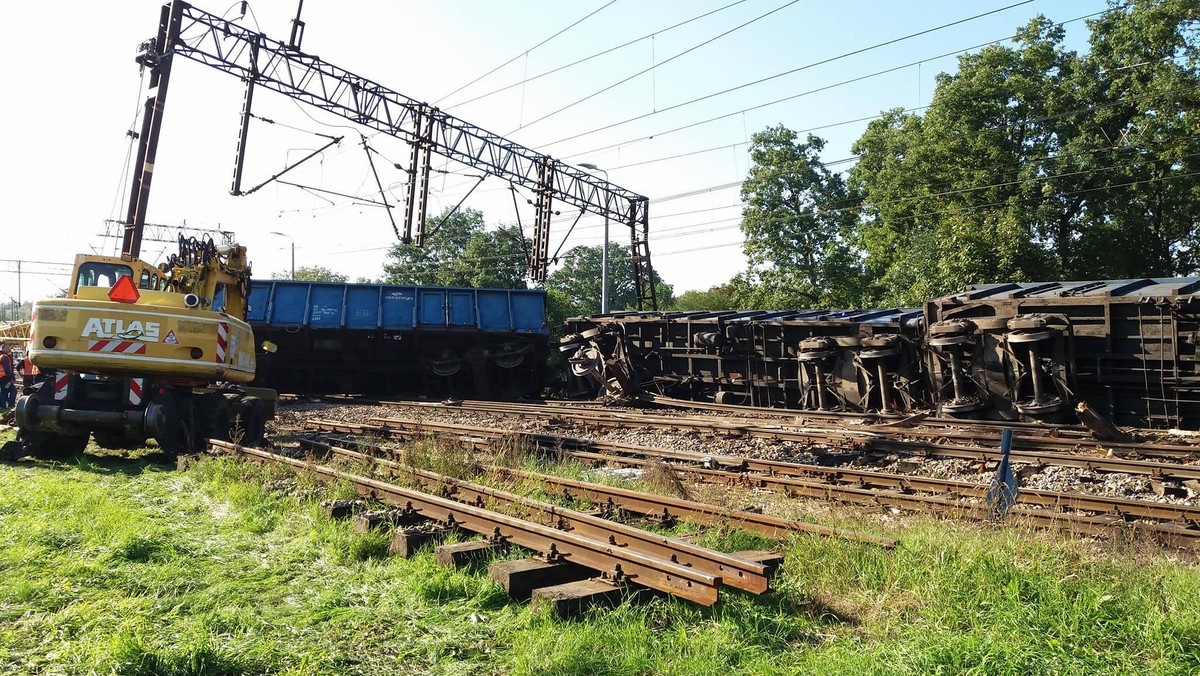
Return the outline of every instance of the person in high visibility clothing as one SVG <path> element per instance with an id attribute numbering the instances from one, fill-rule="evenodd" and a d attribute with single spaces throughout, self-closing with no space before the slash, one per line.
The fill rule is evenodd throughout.
<path id="1" fill-rule="evenodd" d="M 0 409 L 7 410 L 15 407 L 16 393 L 16 377 L 17 373 L 11 352 L 11 347 L 7 344 L 0 344 Z"/>
<path id="2" fill-rule="evenodd" d="M 39 369 L 31 362 L 27 350 L 23 363 L 23 368 L 21 369 L 22 381 L 22 394 L 28 394 L 31 387 L 35 384 L 40 373 Z"/>

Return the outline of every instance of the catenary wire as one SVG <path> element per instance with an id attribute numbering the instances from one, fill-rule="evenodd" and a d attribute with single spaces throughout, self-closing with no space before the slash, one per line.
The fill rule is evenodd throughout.
<path id="1" fill-rule="evenodd" d="M 888 46 L 985 17 L 1037 1 L 1035 0 L 1023 0 L 1013 4 L 937 26 L 827 58 L 711 93 L 649 112 L 549 143 L 541 147 L 548 147 L 570 140 L 687 106 L 766 82 Z M 944 58 L 958 52 L 950 52 L 927 60 Z M 911 67 L 920 61 L 896 67 L 899 69 Z M 984 45 L 977 45 L 966 49 L 974 49 Z M 889 70 L 878 74 L 893 72 Z"/>
<path id="2" fill-rule="evenodd" d="M 1036 201 L 1045 198 L 1027 198 L 1009 199 L 983 204 L 943 209 L 888 219 L 890 223 L 901 222 L 949 214 L 962 213 L 1000 206 L 1008 206 Z M 1138 180 L 1092 188 L 1055 193 L 1059 197 L 1075 196 L 1099 189 L 1108 190 L 1136 185 L 1155 184 L 1200 175 L 1200 171 Z M 335 255 L 386 250 L 391 249 L 393 245 L 340 252 L 330 252 L 325 255 Z M 857 206 L 818 210 L 820 214 L 840 212 L 852 209 L 857 210 L 863 207 Z M 1056 176 L 1074 175 L 1112 170 L 1121 167 L 1112 166 Z M 741 226 L 740 222 L 734 225 L 712 228 L 703 232 L 714 232 L 724 230 L 732 230 Z M 683 236 L 690 236 L 697 233 L 688 232 L 655 238 L 655 241 Z M 482 257 L 477 260 L 503 260 L 516 258 L 514 256 L 500 256 Z M 695 225 L 700 226 L 742 219 L 723 219 Z M 977 186 L 955 192 L 967 192 L 993 186 Z M 909 200 L 915 198 L 901 198 L 903 199 L 875 204 L 876 206 Z M 1046 176 L 1028 178 L 1022 182 L 1045 180 Z M 1199 152 L 1183 156 L 1179 159 L 1200 156 Z M 702 250 L 715 247 L 702 247 L 696 250 Z M 669 255 L 664 252 L 654 255 Z M 941 195 L 954 194 L 954 191 Z"/>
<path id="3" fill-rule="evenodd" d="M 662 34 L 743 3 L 749 0 L 736 0 L 736 1 L 718 8 L 703 13 L 654 32 L 601 51 L 541 73 L 527 77 L 519 81 L 446 107 L 445 110 L 451 110 L 528 83 L 561 71 L 584 63 L 645 40 Z"/>
<path id="4" fill-rule="evenodd" d="M 999 43 L 1012 38 L 1009 36 L 925 58 L 905 64 L 888 68 L 759 104 L 750 107 L 620 142 L 569 154 L 564 157 L 577 157 L 583 155 L 593 154 L 642 141 L 649 140 L 725 119 L 796 99 L 905 69 L 928 62 L 944 58 Z M 551 142 L 539 145 L 540 148 L 546 148 L 580 138 L 656 114 L 650 113 L 631 118 L 559 139 Z M 1065 21 L 1058 26 L 1115 11 L 1111 9 Z M 706 96 L 687 102 L 687 106 L 705 100 Z"/>
<path id="5" fill-rule="evenodd" d="M 617 1 L 611 0 L 604 5 L 572 23 L 530 48 L 523 51 L 507 61 L 435 101 L 435 105 L 461 91 L 473 85 L 519 59 L 523 56 L 542 46 L 607 8 Z"/>
<path id="6" fill-rule="evenodd" d="M 924 59 L 833 84 L 819 89 L 813 90 L 727 114 L 621 142 L 577 152 L 564 156 L 568 158 L 592 155 L 614 149 L 674 133 L 749 112 L 785 101 L 861 81 L 865 79 L 897 71 L 927 62 L 944 58 L 1013 39 L 1017 34 L 1007 36 Z M 837 126 L 882 118 L 892 113 L 886 112 L 881 114 L 857 118 L 800 130 L 796 133 L 804 133 Z M 647 116 L 643 115 L 580 133 L 539 146 L 544 148 L 581 137 Z M 1119 10 L 1121 5 L 1101 11 L 1080 16 L 1057 23 L 1056 26 L 1063 26 Z M 906 113 L 919 111 L 929 106 L 904 109 Z M 688 103 L 700 101 L 708 97 L 703 97 Z M 451 190 L 456 189 L 463 184 L 456 184 Z M 611 168 L 615 170 L 630 165 Z M 905 38 L 896 38 L 892 42 L 900 40 Z M 868 47 L 860 51 L 872 49 Z"/>
<path id="7" fill-rule="evenodd" d="M 612 89 L 639 76 L 656 69 L 685 55 L 710 44 L 735 32 L 799 2 L 801 0 L 788 0 L 784 4 L 741 24 L 705 40 L 671 56 L 664 60 L 593 92 L 575 101 L 544 115 L 509 132 L 504 136 L 509 136 L 565 111 L 596 96 Z M 1034 0 L 1024 0 L 1028 2 Z"/>

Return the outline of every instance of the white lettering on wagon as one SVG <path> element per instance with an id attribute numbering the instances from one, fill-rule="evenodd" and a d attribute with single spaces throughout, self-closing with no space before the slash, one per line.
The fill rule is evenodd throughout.
<path id="1" fill-rule="evenodd" d="M 160 334 L 160 322 L 143 322 L 138 320 L 130 321 L 127 326 L 123 320 L 110 318 L 92 317 L 87 320 L 81 336 L 87 338 L 98 338 L 103 339 L 116 338 L 126 340 L 138 340 L 148 342 L 157 342 Z"/>

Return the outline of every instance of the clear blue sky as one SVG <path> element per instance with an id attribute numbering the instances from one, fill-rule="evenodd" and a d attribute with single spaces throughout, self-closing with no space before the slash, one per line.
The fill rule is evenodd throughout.
<path id="1" fill-rule="evenodd" d="M 441 1 L 306 0 L 304 50 L 569 163 L 591 162 L 607 170 L 612 181 L 651 198 L 651 248 L 656 270 L 679 291 L 722 283 L 742 269 L 737 182 L 746 176 L 749 135 L 775 123 L 828 138 L 826 161 L 845 159 L 867 122 L 850 122 L 892 108 L 927 105 L 937 73 L 955 71 L 953 52 L 1007 37 L 1038 13 L 1063 22 L 1107 9 L 1104 0 L 1040 0 L 726 93 L 714 93 L 1012 4 L 1016 1 L 824 2 L 813 0 L 735 0 Z M 117 240 L 103 238 L 105 218 L 123 218 L 127 138 L 142 98 L 134 47 L 156 32 L 159 1 L 4 2 L 0 7 L 0 57 L 6 65 L 0 127 L 6 130 L 0 184 L 6 214 L 4 258 L 68 263 L 79 250 L 115 251 Z M 379 277 L 386 248 L 396 240 L 382 210 L 333 197 L 333 203 L 287 186 L 272 186 L 246 198 L 228 196 L 242 93 L 237 79 L 182 59 L 174 70 L 150 207 L 151 222 L 229 228 L 248 246 L 258 277 L 287 269 L 289 241 L 270 232 L 283 231 L 295 238 L 297 265 L 324 265 L 354 277 Z M 264 178 L 323 142 L 309 132 L 348 135 L 343 144 L 291 176 L 298 183 L 363 196 L 376 189 L 354 125 L 262 91 L 255 112 L 295 128 L 254 124 L 246 180 Z M 490 179 L 467 201 L 493 223 L 513 223 L 517 217 L 505 182 Z M 286 40 L 295 0 L 257 1 L 243 22 Z M 471 182 L 464 167 L 436 162 L 450 171 L 436 180 L 431 212 L 456 203 Z M 51 292 L 66 279 L 63 267 L 27 264 L 22 293 L 26 299 Z M 636 39 L 627 47 L 461 106 L 469 99 Z M 599 244 L 602 220 L 586 215 L 565 245 Z M 404 163 L 408 152 L 401 141 L 380 135 L 370 142 L 385 158 Z M 0 263 L 0 302 L 17 293 L 13 263 Z M 1086 25 L 1079 20 L 1067 25 L 1070 47 L 1086 50 Z M 557 249 L 575 213 L 565 210 L 554 226 L 551 249 Z M 382 180 L 399 198 L 405 174 L 385 165 Z M 196 3 L 199 8 L 235 19 L 239 3 Z M 515 57 L 515 61 L 455 94 L 447 95 Z M 540 47 L 532 47 L 594 11 L 593 15 Z M 166 245 L 145 246 L 144 256 L 154 260 Z M 670 26 L 714 10 L 713 14 L 668 31 Z M 919 62 L 847 85 L 838 83 Z M 627 232 L 614 226 L 613 240 L 628 242 Z M 519 217 L 528 228 L 533 211 L 526 205 Z"/>

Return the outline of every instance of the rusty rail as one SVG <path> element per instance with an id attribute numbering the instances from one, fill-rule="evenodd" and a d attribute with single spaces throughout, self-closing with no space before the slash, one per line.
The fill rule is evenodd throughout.
<path id="1" fill-rule="evenodd" d="M 318 464 L 256 449 L 210 439 L 210 449 L 238 454 L 252 459 L 270 461 L 327 479 L 347 481 L 359 493 L 401 508 L 414 514 L 478 533 L 497 543 L 515 544 L 537 552 L 550 560 L 565 560 L 597 571 L 616 583 L 632 582 L 677 596 L 704 605 L 713 605 L 717 600 L 721 577 L 584 536 L 477 507 Z"/>
<path id="2" fill-rule="evenodd" d="M 582 535 L 621 548 L 670 561 L 720 577 L 722 584 L 757 594 L 765 593 L 769 587 L 766 566 L 675 538 L 650 532 L 627 525 L 523 496 L 507 491 L 408 466 L 398 462 L 365 454 L 335 445 L 306 440 L 302 445 L 347 459 L 383 468 L 395 475 L 400 475 L 427 489 L 433 488 L 446 497 L 482 508 L 489 504 L 520 511 L 537 516 L 543 524 Z"/>
<path id="3" fill-rule="evenodd" d="M 617 428 L 643 427 L 669 431 L 690 431 L 717 435 L 744 436 L 863 452 L 968 460 L 999 460 L 1003 455 L 999 448 L 999 435 L 982 441 L 995 442 L 995 446 L 980 446 L 980 437 L 967 434 L 948 436 L 944 432 L 929 436 L 931 440 L 912 440 L 908 437 L 920 436 L 910 429 L 854 428 L 799 428 L 782 425 L 768 426 L 702 418 L 668 417 L 616 412 L 568 410 L 564 408 L 517 404 L 493 404 L 463 409 L 502 415 L 574 421 L 582 425 Z M 1200 465 L 1156 462 L 1091 454 L 1073 454 L 1060 452 L 1068 448 L 1076 450 L 1083 444 L 1042 437 L 1025 438 L 1017 437 L 1010 455 L 1013 461 L 1181 480 L 1200 479 Z M 1125 443 L 1102 443 L 1091 441 L 1086 446 L 1129 456 L 1173 454 L 1177 457 L 1195 457 L 1200 450 L 1193 446 L 1181 445 Z M 972 442 L 953 444 L 935 439 L 955 438 Z M 424 409 L 430 406 L 403 404 Z"/>
<path id="4" fill-rule="evenodd" d="M 367 434 L 381 434 L 400 439 L 416 439 L 436 433 L 478 446 L 487 446 L 490 441 L 514 436 L 527 439 L 547 451 L 587 461 L 643 466 L 666 460 L 709 465 L 705 467 L 671 465 L 675 470 L 702 481 L 767 487 L 795 495 L 859 504 L 876 504 L 906 509 L 921 508 L 962 513 L 982 512 L 977 501 L 986 495 L 987 486 L 965 482 L 781 462 L 663 450 L 616 443 L 592 442 L 546 434 L 516 434 L 505 430 L 438 423 L 390 419 L 374 425 L 314 420 L 306 424 L 310 429 Z M 1200 547 L 1200 531 L 1193 527 L 1200 522 L 1200 508 L 1107 497 L 1024 489 L 1017 498 L 1022 507 L 1014 510 L 1014 514 L 1036 524 L 1093 533 L 1111 532 L 1114 526 L 1128 525 L 1130 518 L 1158 519 L 1159 523 L 1138 524 L 1139 528 L 1153 532 L 1177 546 Z M 936 495 L 914 493 L 910 491 L 927 491 Z M 1089 515 L 1056 510 L 1094 513 Z M 821 481 L 810 480 L 815 476 L 825 478 Z"/>
<path id="5" fill-rule="evenodd" d="M 667 519 L 684 519 L 703 524 L 732 524 L 744 530 L 775 539 L 797 532 L 844 539 L 894 549 L 899 543 L 896 539 L 749 512 L 729 509 L 713 505 L 550 475 L 494 465 L 480 465 L 481 471 L 534 483 L 547 493 L 557 493 L 603 505 L 608 509 L 616 508 L 630 512 Z M 354 439 L 329 439 L 329 443 L 316 442 L 310 439 L 299 439 L 301 447 L 328 446 L 338 443 L 367 448 L 374 452 L 389 453 L 391 449 Z"/>
<path id="6" fill-rule="evenodd" d="M 869 433 L 875 435 L 932 439 L 960 439 L 998 447 L 1001 430 L 1011 428 L 1018 432 L 1013 448 L 1037 451 L 1094 452 L 1098 450 L 1120 456 L 1183 460 L 1200 460 L 1200 443 L 1164 443 L 1152 441 L 1115 442 L 1097 440 L 1084 428 L 1033 423 L 924 418 L 910 426 L 897 425 L 911 417 L 856 413 L 808 411 L 775 412 L 768 409 L 750 409 L 740 406 L 683 402 L 693 408 L 719 410 L 734 409 L 747 416 L 741 419 L 741 423 L 758 423 L 767 428 L 799 429 L 813 433 L 829 433 L 831 444 L 844 437 Z M 631 421 L 646 421 L 650 427 L 656 424 L 654 414 L 635 409 L 617 409 L 604 405 L 568 406 L 564 402 L 526 403 L 500 402 L 468 400 L 451 404 L 409 401 L 379 400 L 377 404 L 412 408 L 472 411 L 502 415 L 532 415 L 543 417 L 577 418 L 585 411 L 588 418 L 610 415 L 622 416 Z M 663 421 L 691 420 L 696 427 L 709 423 L 726 433 L 736 434 L 740 423 L 733 423 L 726 417 L 691 415 L 686 417 L 658 416 Z M 1161 437 L 1160 430 L 1133 430 L 1135 435 Z"/>

